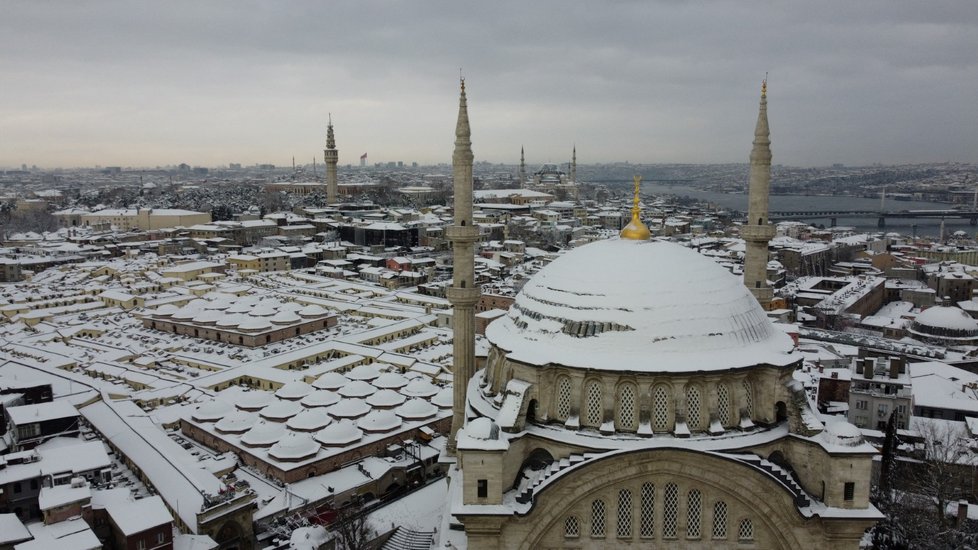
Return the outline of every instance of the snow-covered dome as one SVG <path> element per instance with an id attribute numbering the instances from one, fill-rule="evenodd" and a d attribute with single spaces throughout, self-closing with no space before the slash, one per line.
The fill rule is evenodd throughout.
<path id="1" fill-rule="evenodd" d="M 472 439 L 485 440 L 495 440 L 499 439 L 499 426 L 489 418 L 481 417 L 470 421 L 464 426 L 465 435 Z"/>
<path id="2" fill-rule="evenodd" d="M 208 324 L 212 324 L 222 319 L 225 315 L 223 311 L 212 309 L 204 309 L 192 318 L 193 323 Z"/>
<path id="3" fill-rule="evenodd" d="M 367 397 L 365 402 L 374 407 L 385 408 L 390 408 L 402 404 L 407 398 L 399 393 L 391 389 L 383 389 Z"/>
<path id="4" fill-rule="evenodd" d="M 385 432 L 393 430 L 400 427 L 402 421 L 392 410 L 375 410 L 359 420 L 357 424 L 359 428 L 366 432 Z"/>
<path id="5" fill-rule="evenodd" d="M 375 386 L 379 388 L 390 388 L 395 389 L 400 388 L 408 384 L 409 380 L 400 373 L 392 372 L 388 372 L 382 374 L 371 382 Z"/>
<path id="6" fill-rule="evenodd" d="M 911 331 L 920 335 L 935 337 L 948 340 L 948 344 L 953 340 L 970 340 L 978 337 L 978 322 L 962 309 L 956 307 L 940 306 L 935 306 L 927 309 L 918 315 L 911 326 Z"/>
<path id="7" fill-rule="evenodd" d="M 412 397 L 430 397 L 439 392 L 441 388 L 433 384 L 424 378 L 417 378 L 399 390 L 403 394 Z"/>
<path id="8" fill-rule="evenodd" d="M 215 424 L 215 429 L 219 432 L 223 433 L 238 434 L 246 432 L 256 423 L 258 419 L 257 415 L 251 412 L 243 411 L 238 410 L 230 413 L 225 416 Z"/>
<path id="9" fill-rule="evenodd" d="M 309 432 L 316 431 L 329 425 L 332 421 L 332 417 L 322 408 L 307 409 L 288 420 L 286 425 L 290 430 Z"/>
<path id="10" fill-rule="evenodd" d="M 289 400 L 299 400 L 315 391 L 315 388 L 302 381 L 294 381 L 285 384 L 275 392 L 277 398 Z"/>
<path id="11" fill-rule="evenodd" d="M 394 411 L 397 415 L 407 420 L 417 420 L 431 417 L 438 413 L 438 408 L 434 405 L 423 399 L 416 398 L 408 401 L 399 407 Z"/>
<path id="12" fill-rule="evenodd" d="M 271 318 L 271 322 L 277 324 L 290 324 L 298 322 L 302 320 L 294 311 L 279 311 Z"/>
<path id="13" fill-rule="evenodd" d="M 274 316 L 277 312 L 276 304 L 271 302 L 263 302 L 254 306 L 250 311 L 250 315 L 258 317 L 269 317 Z"/>
<path id="14" fill-rule="evenodd" d="M 179 310 L 179 308 L 172 304 L 165 304 L 153 310 L 152 314 L 158 317 L 167 317 L 171 315 Z"/>
<path id="15" fill-rule="evenodd" d="M 350 420 L 341 420 L 319 431 L 315 436 L 315 440 L 326 446 L 336 447 L 345 446 L 360 440 L 364 433 Z"/>
<path id="16" fill-rule="evenodd" d="M 270 329 L 272 326 L 268 318 L 262 317 L 256 317 L 248 316 L 241 320 L 238 326 L 239 329 L 245 331 L 258 331 Z"/>
<path id="17" fill-rule="evenodd" d="M 485 331 L 490 343 L 507 352 L 510 359 L 533 365 L 556 364 L 581 368 L 654 372 L 722 370 L 763 364 L 782 366 L 798 361 L 791 339 L 773 326 L 740 278 L 693 250 L 668 242 L 613 239 L 582 246 L 562 255 L 531 278 L 516 298 L 508 314 L 491 323 Z"/>
<path id="18" fill-rule="evenodd" d="M 431 403 L 440 408 L 451 408 L 453 405 L 453 399 L 454 399 L 452 386 L 448 386 L 443 388 L 431 398 Z"/>
<path id="19" fill-rule="evenodd" d="M 267 447 L 279 441 L 287 432 L 285 425 L 280 423 L 273 422 L 269 422 L 262 420 L 257 423 L 241 437 L 241 443 L 250 447 Z"/>
<path id="20" fill-rule="evenodd" d="M 269 392 L 258 390 L 241 392 L 235 399 L 235 404 L 239 409 L 249 411 L 256 411 L 261 409 L 272 403 L 274 399 L 273 395 Z"/>
<path id="21" fill-rule="evenodd" d="M 262 409 L 259 414 L 263 418 L 274 421 L 283 422 L 287 419 L 299 413 L 302 409 L 301 405 L 294 401 L 284 400 L 279 400 L 270 404 Z"/>
<path id="22" fill-rule="evenodd" d="M 335 404 L 340 401 L 340 396 L 334 392 L 327 390 L 316 390 L 304 397 L 300 402 L 304 407 L 327 407 Z"/>
<path id="23" fill-rule="evenodd" d="M 201 405 L 193 412 L 192 417 L 195 421 L 202 422 L 214 422 L 219 420 L 234 410 L 232 406 L 225 401 L 218 399 L 214 399 Z"/>
<path id="24" fill-rule="evenodd" d="M 313 317 L 319 317 L 327 314 L 329 312 L 321 306 L 314 304 L 309 304 L 297 312 L 300 316 L 308 318 Z"/>
<path id="25" fill-rule="evenodd" d="M 841 445 L 851 447 L 856 446 L 863 443 L 863 437 L 859 429 L 854 425 L 848 422 L 841 420 L 827 423 L 824 430 L 821 435 L 824 442 L 833 445 Z"/>
<path id="26" fill-rule="evenodd" d="M 337 393 L 345 397 L 366 397 L 376 392 L 377 388 L 362 380 L 353 380 L 339 389 Z"/>
<path id="27" fill-rule="evenodd" d="M 350 382 L 350 379 L 340 373 L 335 371 L 331 371 L 323 374 L 312 383 L 312 386 L 319 389 L 332 390 L 336 390 L 344 386 Z"/>
<path id="28" fill-rule="evenodd" d="M 247 317 L 241 314 L 227 314 L 226 312 L 222 312 L 221 318 L 216 321 L 216 326 L 224 328 L 233 328 L 238 326 L 241 322 L 247 318 Z"/>
<path id="29" fill-rule="evenodd" d="M 271 448 L 268 453 L 270 457 L 283 461 L 298 461 L 313 457 L 318 453 L 320 446 L 309 433 L 289 432 L 276 443 Z"/>
<path id="30" fill-rule="evenodd" d="M 366 364 L 355 367 L 346 373 L 347 377 L 353 380 L 363 380 L 368 381 L 373 380 L 379 377 L 381 373 L 377 366 L 370 364 Z"/>
<path id="31" fill-rule="evenodd" d="M 348 398 L 342 400 L 328 409 L 329 414 L 337 418 L 356 418 L 364 415 L 371 411 L 371 407 L 364 402 L 364 400 L 357 398 Z"/>

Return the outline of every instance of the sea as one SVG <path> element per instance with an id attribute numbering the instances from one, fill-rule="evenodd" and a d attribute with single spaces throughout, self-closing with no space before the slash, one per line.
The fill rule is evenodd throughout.
<path id="1" fill-rule="evenodd" d="M 769 207 L 771 211 L 835 210 L 880 210 L 881 199 L 843 196 L 799 195 L 772 195 L 769 199 Z M 878 219 L 874 217 L 837 217 L 836 226 L 854 227 L 858 232 L 894 232 L 905 236 L 936 237 L 940 235 L 941 219 L 887 219 L 885 229 L 881 230 L 877 227 Z M 710 203 L 720 208 L 742 212 L 747 210 L 748 198 L 746 193 L 727 193 L 700 189 L 682 184 L 658 184 L 654 182 L 642 182 L 642 192 L 657 195 L 670 195 L 693 198 Z M 946 210 L 952 208 L 951 204 L 916 200 L 907 201 L 887 199 L 883 208 L 889 211 L 910 210 Z M 968 219 L 946 219 L 945 224 L 945 233 L 948 237 L 958 231 L 963 231 L 970 237 L 974 238 L 978 232 L 978 227 L 971 226 Z M 830 220 L 825 218 L 806 220 L 801 220 L 816 226 L 830 226 Z"/>

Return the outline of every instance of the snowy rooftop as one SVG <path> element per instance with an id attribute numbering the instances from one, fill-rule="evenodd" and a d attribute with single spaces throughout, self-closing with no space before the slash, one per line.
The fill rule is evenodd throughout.
<path id="1" fill-rule="evenodd" d="M 612 239 L 589 244 L 566 253 L 545 267 L 526 284 L 507 315 L 489 325 L 485 334 L 491 343 L 507 351 L 510 358 L 532 364 L 556 363 L 567 366 L 611 370 L 665 371 L 715 370 L 746 367 L 763 363 L 782 366 L 800 360 L 789 337 L 772 326 L 760 306 L 739 279 L 710 260 L 689 249 L 671 243 Z"/>

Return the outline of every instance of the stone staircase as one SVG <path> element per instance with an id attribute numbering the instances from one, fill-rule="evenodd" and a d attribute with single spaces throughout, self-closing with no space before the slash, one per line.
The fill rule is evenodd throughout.
<path id="1" fill-rule="evenodd" d="M 433 533 L 413 531 L 400 526 L 386 542 L 381 550 L 430 550 L 433 542 Z"/>
<path id="2" fill-rule="evenodd" d="M 792 474 L 776 464 L 755 455 L 749 454 L 739 455 L 728 455 L 760 470 L 776 480 L 788 489 L 793 496 L 795 505 L 800 508 L 811 506 L 811 501 L 804 489 L 797 483 Z"/>
<path id="3" fill-rule="evenodd" d="M 558 473 L 583 462 L 600 455 L 600 453 L 584 453 L 582 454 L 572 454 L 567 457 L 556 460 L 548 466 L 538 475 L 531 481 L 522 486 L 519 494 L 515 499 L 518 503 L 525 504 L 532 500 L 534 492 L 539 486 Z"/>

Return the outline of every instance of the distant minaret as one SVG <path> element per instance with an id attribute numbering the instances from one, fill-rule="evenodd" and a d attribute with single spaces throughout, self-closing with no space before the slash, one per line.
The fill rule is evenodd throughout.
<path id="1" fill-rule="evenodd" d="M 519 171 L 519 184 L 520 188 L 524 188 L 526 180 L 525 163 L 525 155 L 523 146 L 521 146 L 521 155 Z"/>
<path id="2" fill-rule="evenodd" d="M 474 280 L 474 244 L 479 238 L 479 229 L 472 222 L 473 202 L 473 161 L 464 80 L 462 79 L 453 159 L 454 193 L 454 224 L 446 229 L 445 233 L 453 248 L 453 285 L 446 290 L 446 296 L 453 307 L 453 416 L 447 452 L 454 454 L 456 447 L 456 433 L 465 423 L 466 397 L 468 384 L 475 372 L 475 306 L 479 299 L 480 291 Z"/>
<path id="3" fill-rule="evenodd" d="M 577 180 L 576 173 L 576 143 L 573 148 L 572 158 L 570 172 L 570 178 L 571 182 L 575 182 L 575 184 Z"/>
<path id="4" fill-rule="evenodd" d="M 749 201 L 747 225 L 741 228 L 741 234 L 746 242 L 746 254 L 744 268 L 744 280 L 745 284 L 761 305 L 767 310 L 773 297 L 773 290 L 767 285 L 768 244 L 775 232 L 774 227 L 768 224 L 768 211 L 771 154 L 767 114 L 766 77 L 762 85 L 760 104 L 752 150 L 750 156 Z"/>
<path id="5" fill-rule="evenodd" d="M 337 196 L 338 192 L 337 183 L 337 174 L 338 152 L 336 148 L 333 126 L 331 120 L 331 115 L 330 113 L 327 131 L 326 149 L 324 151 L 324 158 L 326 166 L 327 204 L 332 205 L 337 203 Z"/>

